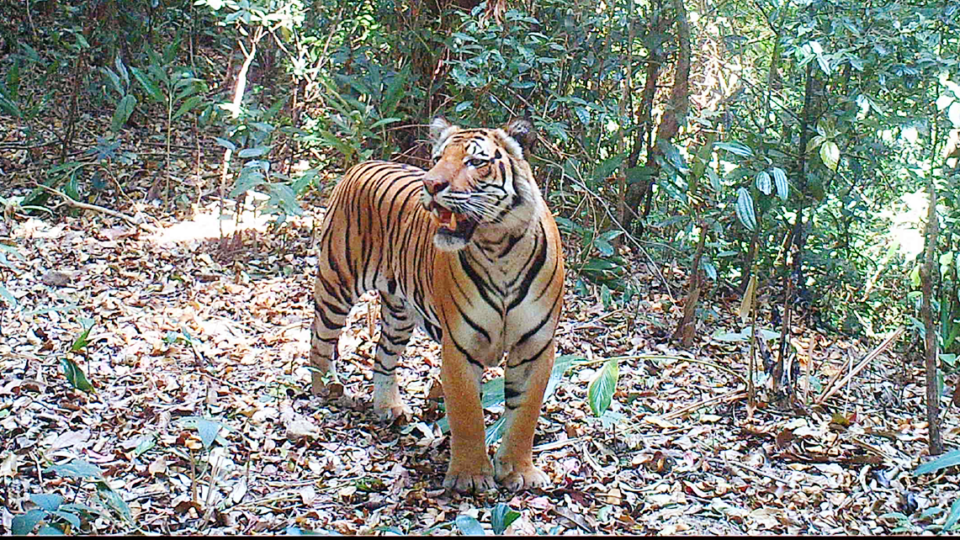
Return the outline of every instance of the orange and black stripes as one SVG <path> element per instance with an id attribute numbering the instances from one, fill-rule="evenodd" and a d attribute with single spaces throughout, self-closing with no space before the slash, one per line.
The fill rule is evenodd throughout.
<path id="1" fill-rule="evenodd" d="M 545 476 L 531 464 L 532 435 L 555 354 L 554 335 L 562 307 L 564 275 L 559 234 L 523 155 L 532 145 L 530 124 L 513 124 L 503 129 L 460 129 L 435 120 L 434 158 L 438 164 L 429 171 L 391 162 L 371 161 L 350 168 L 331 196 L 320 236 L 311 349 L 314 391 L 319 392 L 336 375 L 332 361 L 336 355 L 337 338 L 352 305 L 367 290 L 378 290 L 381 302 L 381 333 L 374 364 L 374 407 L 383 417 L 394 418 L 402 409 L 397 378 L 398 360 L 417 325 L 442 344 L 443 366 L 441 371 L 452 431 L 452 456 L 445 483 L 461 491 L 486 486 L 492 477 L 511 488 L 545 484 Z M 483 449 L 479 380 L 484 368 L 498 363 L 507 355 L 505 385 L 507 433 L 492 466 Z"/>

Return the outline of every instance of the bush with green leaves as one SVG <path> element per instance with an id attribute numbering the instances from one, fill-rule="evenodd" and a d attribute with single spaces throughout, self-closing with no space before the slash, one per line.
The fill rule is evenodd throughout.
<path id="1" fill-rule="evenodd" d="M 30 499 L 35 507 L 13 518 L 10 532 L 17 536 L 30 534 L 40 525 L 38 533 L 42 535 L 57 534 L 96 534 L 97 530 L 93 526 L 93 521 L 101 516 L 124 526 L 139 529 L 134 521 L 129 507 L 115 490 L 111 488 L 103 476 L 99 467 L 81 459 L 75 459 L 61 465 L 52 465 L 44 469 L 44 474 L 54 474 L 66 479 L 73 479 L 76 483 L 75 498 L 79 496 L 82 487 L 85 482 L 93 483 L 95 490 L 90 498 L 91 502 L 99 508 L 77 501 L 67 503 L 62 495 L 49 493 L 31 494 Z"/>

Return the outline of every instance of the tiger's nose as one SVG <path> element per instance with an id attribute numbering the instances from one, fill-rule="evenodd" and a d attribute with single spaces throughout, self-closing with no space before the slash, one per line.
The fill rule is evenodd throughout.
<path id="1" fill-rule="evenodd" d="M 434 195 L 441 191 L 449 185 L 448 181 L 441 179 L 436 179 L 425 176 L 423 179 L 423 185 L 426 190 L 430 195 Z"/>

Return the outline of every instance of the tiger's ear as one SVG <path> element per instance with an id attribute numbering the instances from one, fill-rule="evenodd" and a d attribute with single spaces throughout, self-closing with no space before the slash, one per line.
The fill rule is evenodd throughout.
<path id="1" fill-rule="evenodd" d="M 449 135 L 448 131 L 451 131 L 451 128 L 456 129 L 458 128 L 451 124 L 442 116 L 437 116 L 432 121 L 430 125 L 430 140 L 435 144 L 440 142 Z"/>
<path id="2" fill-rule="evenodd" d="M 507 124 L 503 129 L 505 133 L 517 142 L 525 153 L 532 152 L 534 146 L 537 140 L 537 134 L 532 122 L 528 119 L 514 119 Z"/>
<path id="3" fill-rule="evenodd" d="M 456 126 L 451 124 L 441 116 L 437 116 L 432 121 L 430 125 L 430 141 L 432 145 L 432 153 L 435 160 L 437 158 L 436 154 L 441 150 L 446 140 L 454 133 L 460 129 Z"/>

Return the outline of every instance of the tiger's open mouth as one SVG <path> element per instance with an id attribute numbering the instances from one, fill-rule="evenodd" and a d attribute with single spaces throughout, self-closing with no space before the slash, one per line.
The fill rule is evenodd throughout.
<path id="1" fill-rule="evenodd" d="M 439 204 L 433 199 L 427 204 L 426 208 L 437 222 L 440 226 L 438 233 L 455 237 L 465 240 L 470 240 L 479 222 L 467 215 L 455 213 Z"/>

